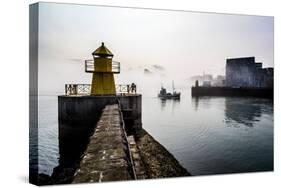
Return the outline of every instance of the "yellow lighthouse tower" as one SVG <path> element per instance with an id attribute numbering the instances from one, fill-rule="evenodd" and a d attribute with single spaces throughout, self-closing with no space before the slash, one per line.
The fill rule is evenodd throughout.
<path id="1" fill-rule="evenodd" d="M 85 72 L 92 73 L 93 73 L 92 80 L 91 91 L 91 95 L 116 95 L 116 90 L 115 86 L 114 75 L 112 74 L 119 74 L 120 72 L 120 63 L 118 62 L 112 61 L 113 55 L 110 51 L 110 50 L 106 48 L 103 42 L 102 41 L 102 45 L 92 53 L 93 57 L 93 60 L 86 60 L 85 63 Z"/>

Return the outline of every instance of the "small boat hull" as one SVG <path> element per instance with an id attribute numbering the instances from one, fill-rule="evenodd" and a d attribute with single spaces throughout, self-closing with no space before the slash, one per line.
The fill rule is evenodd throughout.
<path id="1" fill-rule="evenodd" d="M 162 99 L 180 99 L 180 93 L 175 93 L 177 94 L 168 94 L 162 95 L 164 94 L 158 94 L 158 97 Z"/>

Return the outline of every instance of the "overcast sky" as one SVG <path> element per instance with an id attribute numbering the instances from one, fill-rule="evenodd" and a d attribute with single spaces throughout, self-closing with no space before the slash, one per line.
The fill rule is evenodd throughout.
<path id="1" fill-rule="evenodd" d="M 225 75 L 225 58 L 255 56 L 257 62 L 263 62 L 264 67 L 273 67 L 273 17 L 236 15 L 191 12 L 120 8 L 64 4 L 40 3 L 39 10 L 39 93 L 64 92 L 64 83 L 91 83 L 91 74 L 84 72 L 84 59 L 92 59 L 91 53 L 104 42 L 114 55 L 113 60 L 121 62 L 121 74 L 115 76 L 117 84 L 136 82 L 140 89 L 147 88 L 154 88 L 159 89 L 161 83 L 168 86 L 173 79 L 178 87 L 188 86 L 188 80 L 190 76 L 205 73 Z"/>

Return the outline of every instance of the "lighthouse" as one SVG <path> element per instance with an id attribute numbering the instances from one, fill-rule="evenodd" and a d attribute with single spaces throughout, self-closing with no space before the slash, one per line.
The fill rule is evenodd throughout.
<path id="1" fill-rule="evenodd" d="M 133 132 L 133 131 L 142 129 L 142 95 L 136 92 L 136 85 L 131 84 L 131 88 L 135 88 L 134 91 L 130 90 L 129 84 L 121 85 L 115 85 L 114 74 L 120 74 L 120 63 L 113 60 L 113 55 L 110 50 L 106 47 L 104 43 L 101 43 L 101 46 L 92 53 L 94 59 L 85 60 L 85 73 L 92 73 L 92 80 L 91 84 L 79 84 L 73 83 L 69 84 L 65 84 L 65 95 L 58 96 L 58 111 L 59 133 L 59 141 L 60 165 L 63 166 L 65 161 L 76 161 L 80 159 L 83 146 L 89 142 L 89 138 L 93 132 L 103 110 L 108 105 L 117 104 L 122 112 L 122 125 L 126 125 L 126 130 Z"/>
<path id="2" fill-rule="evenodd" d="M 114 78 L 114 74 L 119 74 L 120 72 L 120 63 L 112 60 L 113 59 L 113 55 L 109 49 L 105 46 L 103 42 L 102 42 L 101 46 L 95 50 L 92 54 L 93 56 L 93 60 L 86 60 L 85 63 L 85 72 L 94 74 L 92 76 L 91 93 L 89 94 L 98 96 L 107 95 L 111 95 L 115 96 L 116 94 L 116 90 Z"/>

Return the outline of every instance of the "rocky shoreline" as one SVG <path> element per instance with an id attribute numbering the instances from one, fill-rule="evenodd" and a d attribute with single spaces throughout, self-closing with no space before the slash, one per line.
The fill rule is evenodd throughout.
<path id="1" fill-rule="evenodd" d="M 183 167 L 180 164 L 170 152 L 158 142 L 148 133 L 143 129 L 136 132 L 135 137 L 136 143 L 139 150 L 143 165 L 147 175 L 147 179 L 164 178 L 170 177 L 174 177 L 191 176 L 191 174 Z"/>

